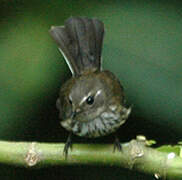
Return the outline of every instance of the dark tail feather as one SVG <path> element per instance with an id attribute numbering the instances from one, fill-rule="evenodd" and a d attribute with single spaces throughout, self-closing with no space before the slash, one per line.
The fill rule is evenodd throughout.
<path id="1" fill-rule="evenodd" d="M 102 46 L 104 31 L 104 26 L 102 22 L 96 19 L 92 19 L 80 17 L 71 17 L 73 18 L 69 18 L 65 23 L 65 27 L 61 26 L 52 27 L 50 31 L 50 33 L 53 38 L 57 43 L 70 68 L 73 74 L 75 75 L 79 75 L 85 72 L 86 71 L 93 71 L 100 70 L 101 66 L 101 56 Z"/>

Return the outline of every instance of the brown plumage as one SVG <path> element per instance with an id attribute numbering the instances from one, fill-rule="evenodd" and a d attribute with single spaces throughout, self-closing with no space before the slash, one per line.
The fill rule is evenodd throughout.
<path id="1" fill-rule="evenodd" d="M 75 18 L 70 18 L 65 22 L 65 26 L 53 26 L 50 31 L 50 32 L 52 36 L 55 40 L 60 48 L 60 49 L 66 58 L 74 75 L 77 76 L 83 73 L 88 70 L 100 70 L 101 64 L 101 58 L 102 44 L 104 32 L 104 26 L 102 22 L 96 19 L 93 19 L 77 17 Z"/>
<path id="2" fill-rule="evenodd" d="M 123 88 L 118 80 L 114 75 L 114 74 L 108 71 L 103 71 L 101 65 L 101 58 L 102 44 L 104 32 L 104 26 L 102 22 L 96 19 L 81 17 L 71 17 L 65 22 L 65 26 L 56 26 L 51 28 L 50 33 L 53 38 L 57 43 L 61 52 L 65 58 L 70 69 L 73 75 L 61 88 L 58 100 L 57 101 L 57 107 L 60 112 L 61 125 L 72 133 L 80 136 L 93 138 L 107 135 L 117 130 L 127 119 L 130 113 L 131 109 L 124 106 L 124 97 Z M 67 156 L 68 150 L 71 145 L 70 137 L 69 137 L 65 146 L 64 152 Z"/>

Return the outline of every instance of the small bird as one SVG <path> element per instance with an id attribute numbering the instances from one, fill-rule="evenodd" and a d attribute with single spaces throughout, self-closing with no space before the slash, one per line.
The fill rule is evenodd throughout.
<path id="1" fill-rule="evenodd" d="M 65 21 L 65 26 L 52 26 L 49 32 L 52 37 L 58 45 L 59 49 L 64 57 L 73 76 L 63 84 L 60 90 L 59 97 L 56 104 L 59 111 L 59 116 L 61 120 L 61 125 L 70 132 L 70 134 L 64 147 L 64 153 L 67 158 L 69 148 L 72 148 L 71 135 L 74 134 L 83 137 L 94 138 L 104 136 L 114 132 L 125 122 L 131 112 L 131 108 L 124 107 L 125 101 L 123 88 L 119 81 L 114 74 L 107 70 L 102 70 L 101 55 L 104 32 L 104 24 L 99 20 L 95 18 L 79 17 L 71 17 Z M 121 150 L 120 144 L 117 137 L 113 148 L 117 148 Z"/>

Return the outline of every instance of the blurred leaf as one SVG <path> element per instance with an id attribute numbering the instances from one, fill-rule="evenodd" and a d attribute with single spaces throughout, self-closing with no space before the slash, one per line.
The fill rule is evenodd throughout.
<path id="1" fill-rule="evenodd" d="M 165 145 L 161 146 L 155 149 L 159 150 L 158 151 L 171 153 L 172 152 L 181 157 L 180 154 L 181 150 L 181 146 L 177 145 L 172 146 L 170 145 Z"/>

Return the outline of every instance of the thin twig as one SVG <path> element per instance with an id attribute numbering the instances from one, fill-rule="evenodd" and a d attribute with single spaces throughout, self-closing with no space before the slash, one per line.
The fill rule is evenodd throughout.
<path id="1" fill-rule="evenodd" d="M 122 144 L 122 152 L 117 151 L 113 153 L 113 145 L 107 144 L 74 144 L 71 152 L 69 151 L 67 160 L 63 154 L 64 144 L 47 143 L 27 142 L 12 142 L 0 141 L 0 163 L 9 164 L 17 166 L 31 167 L 38 168 L 42 168 L 47 166 L 51 166 L 55 165 L 60 166 L 78 164 L 96 165 L 115 166 L 123 167 L 153 175 L 156 178 L 164 177 L 177 178 L 182 177 L 182 159 L 173 152 L 169 153 L 164 152 L 160 152 L 150 147 L 146 147 L 144 143 L 137 140 L 132 140 L 128 143 Z"/>

